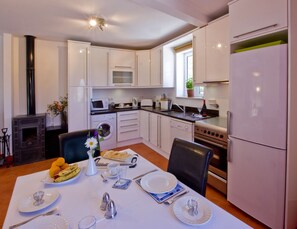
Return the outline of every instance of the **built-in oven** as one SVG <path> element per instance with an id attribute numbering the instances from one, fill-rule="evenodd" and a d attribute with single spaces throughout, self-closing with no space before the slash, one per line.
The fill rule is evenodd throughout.
<path id="1" fill-rule="evenodd" d="M 213 156 L 210 162 L 208 174 L 208 184 L 225 194 L 227 194 L 227 127 L 225 127 L 225 118 L 215 117 L 217 118 L 212 118 L 208 120 L 199 121 L 195 123 L 195 127 L 194 136 L 195 142 L 207 146 L 213 150 Z"/>

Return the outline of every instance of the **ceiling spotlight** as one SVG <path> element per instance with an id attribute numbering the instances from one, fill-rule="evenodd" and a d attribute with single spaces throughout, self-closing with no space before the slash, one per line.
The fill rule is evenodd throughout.
<path id="1" fill-rule="evenodd" d="M 89 23 L 90 29 L 99 28 L 103 31 L 103 27 L 106 27 L 105 20 L 103 18 L 95 17 L 97 16 L 90 18 Z"/>

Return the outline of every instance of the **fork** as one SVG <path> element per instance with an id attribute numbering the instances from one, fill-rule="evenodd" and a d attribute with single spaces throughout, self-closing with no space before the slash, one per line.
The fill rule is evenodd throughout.
<path id="1" fill-rule="evenodd" d="M 13 229 L 25 224 L 41 216 L 46 216 L 54 214 L 56 212 L 57 208 L 56 208 L 52 210 L 42 214 L 37 215 L 27 220 L 17 224 L 10 226 L 9 225 L 9 229 Z"/>
<path id="2" fill-rule="evenodd" d="M 184 195 L 188 193 L 190 191 L 188 190 L 187 190 L 183 192 L 168 200 L 164 201 L 165 206 L 166 205 L 170 205 L 179 198 Z"/>

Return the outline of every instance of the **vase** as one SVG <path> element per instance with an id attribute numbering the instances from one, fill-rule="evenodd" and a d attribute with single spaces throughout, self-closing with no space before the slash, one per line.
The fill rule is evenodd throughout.
<path id="1" fill-rule="evenodd" d="M 93 158 L 93 150 L 89 150 L 87 153 L 89 158 L 88 162 L 87 171 L 86 169 L 86 174 L 87 176 L 91 176 L 97 174 L 98 170 L 97 172 L 97 168 L 95 162 Z"/>
<path id="2" fill-rule="evenodd" d="M 67 112 L 66 111 L 62 111 L 60 114 L 61 118 L 61 124 L 62 128 L 68 127 L 67 126 Z"/>

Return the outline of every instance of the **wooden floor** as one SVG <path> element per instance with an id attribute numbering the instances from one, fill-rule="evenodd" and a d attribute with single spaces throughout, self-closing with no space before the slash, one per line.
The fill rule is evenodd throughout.
<path id="1" fill-rule="evenodd" d="M 12 195 L 15 182 L 18 176 L 26 175 L 32 173 L 44 170 L 49 169 L 51 163 L 56 159 L 50 159 L 48 160 L 42 161 L 30 164 L 12 167 L 8 168 L 2 167 L 0 170 L 0 228 L 2 228 L 11 196 Z M 207 198 L 214 203 L 249 225 L 254 228 L 268 228 L 231 204 L 227 201 L 225 196 L 208 185 L 206 193 L 206 198 Z M 163 170 L 167 170 L 168 160 L 151 149 L 143 144 L 137 144 L 128 146 L 117 149 L 124 149 L 129 148 L 133 150 Z"/>

